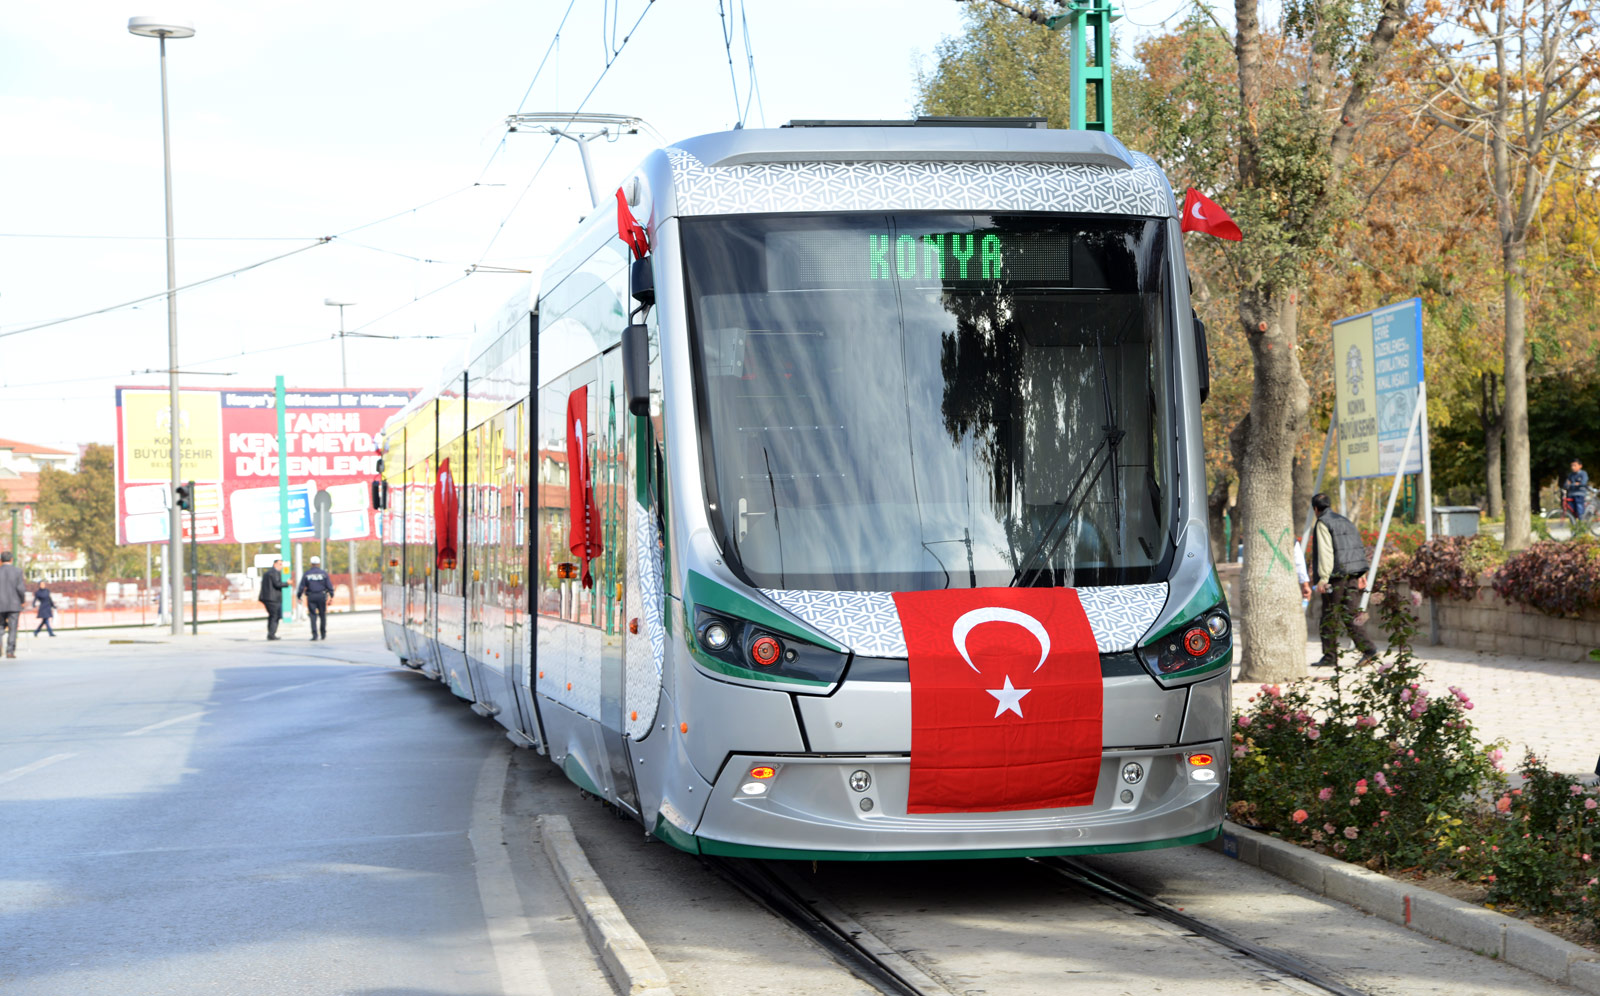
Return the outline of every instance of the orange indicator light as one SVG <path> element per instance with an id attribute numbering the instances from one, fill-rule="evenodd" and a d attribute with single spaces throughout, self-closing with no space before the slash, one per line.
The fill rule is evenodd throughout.
<path id="1" fill-rule="evenodd" d="M 685 722 L 681 722 L 679 726 L 680 732 L 682 734 L 686 734 L 688 729 L 688 724 Z"/>
<path id="2" fill-rule="evenodd" d="M 775 769 L 769 766 L 758 766 L 752 768 L 749 773 L 749 777 L 757 779 L 769 779 L 775 777 Z"/>
<path id="3" fill-rule="evenodd" d="M 1212 755 L 1205 753 L 1197 753 L 1188 755 L 1188 763 L 1193 766 L 1206 766 L 1212 764 L 1214 759 Z"/>

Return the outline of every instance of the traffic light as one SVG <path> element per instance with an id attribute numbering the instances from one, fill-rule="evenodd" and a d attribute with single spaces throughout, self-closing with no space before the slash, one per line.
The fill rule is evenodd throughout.
<path id="1" fill-rule="evenodd" d="M 187 511 L 193 511 L 194 482 L 191 481 L 184 485 L 180 485 L 176 490 L 177 505 L 180 510 Z"/>

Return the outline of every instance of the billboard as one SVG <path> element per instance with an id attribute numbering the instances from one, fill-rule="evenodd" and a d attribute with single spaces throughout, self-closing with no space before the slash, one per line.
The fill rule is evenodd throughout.
<path id="1" fill-rule="evenodd" d="M 177 419 L 173 419 L 167 387 L 116 387 L 117 419 L 116 463 L 117 539 L 122 544 L 160 542 L 168 539 L 171 479 L 170 452 L 175 420 L 183 477 L 196 483 L 194 537 L 187 512 L 181 517 L 185 539 L 218 543 L 277 542 L 280 534 L 276 395 L 273 388 L 185 388 L 180 391 Z M 314 510 L 325 508 L 329 518 L 329 540 L 357 540 L 377 537 L 376 518 L 369 509 L 367 483 L 377 474 L 378 438 L 385 421 L 409 401 L 416 389 L 345 388 L 286 391 L 285 400 L 290 539 L 315 539 Z"/>
<path id="2" fill-rule="evenodd" d="M 1413 299 L 1333 323 L 1333 341 L 1340 476 L 1347 480 L 1378 476 L 1391 476 L 1398 472 L 1400 459 L 1424 377 L 1422 341 L 1422 313 L 1420 299 Z M 1413 442 L 1405 473 L 1420 473 L 1422 466 L 1421 436 Z"/>

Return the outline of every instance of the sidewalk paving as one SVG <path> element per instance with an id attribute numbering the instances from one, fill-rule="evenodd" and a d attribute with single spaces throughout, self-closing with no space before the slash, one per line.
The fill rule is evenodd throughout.
<path id="1" fill-rule="evenodd" d="M 1503 740 L 1507 743 L 1506 769 L 1514 770 L 1526 749 L 1531 749 L 1554 770 L 1577 776 L 1593 776 L 1600 751 L 1600 662 L 1568 662 L 1511 656 L 1452 647 L 1420 645 L 1413 648 L 1414 656 L 1426 665 L 1425 684 L 1439 694 L 1453 684 L 1466 692 L 1476 708 L 1469 714 L 1484 742 Z M 1306 640 L 1307 665 L 1321 657 L 1318 641 Z M 1236 705 L 1255 691 L 1254 683 L 1242 683 L 1235 691 Z M 1310 669 L 1313 677 L 1325 671 Z"/>

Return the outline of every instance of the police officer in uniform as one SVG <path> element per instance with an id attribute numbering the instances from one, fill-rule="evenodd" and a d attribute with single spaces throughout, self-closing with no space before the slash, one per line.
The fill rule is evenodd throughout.
<path id="1" fill-rule="evenodd" d="M 303 574 L 297 590 L 297 598 L 304 598 L 308 607 L 313 641 L 326 637 L 326 610 L 328 601 L 333 591 L 333 587 L 328 574 L 321 566 L 320 557 L 314 556 L 310 559 L 310 565 Z"/>
<path id="2" fill-rule="evenodd" d="M 1312 583 L 1323 595 L 1320 622 L 1322 656 L 1314 666 L 1331 667 L 1336 665 L 1341 627 L 1346 629 L 1362 655 L 1359 664 L 1366 664 L 1377 657 L 1376 646 L 1356 619 L 1369 565 L 1364 544 L 1356 525 L 1343 516 L 1332 511 L 1328 494 L 1318 492 L 1311 501 L 1317 520 L 1313 533 L 1308 567 Z"/>

